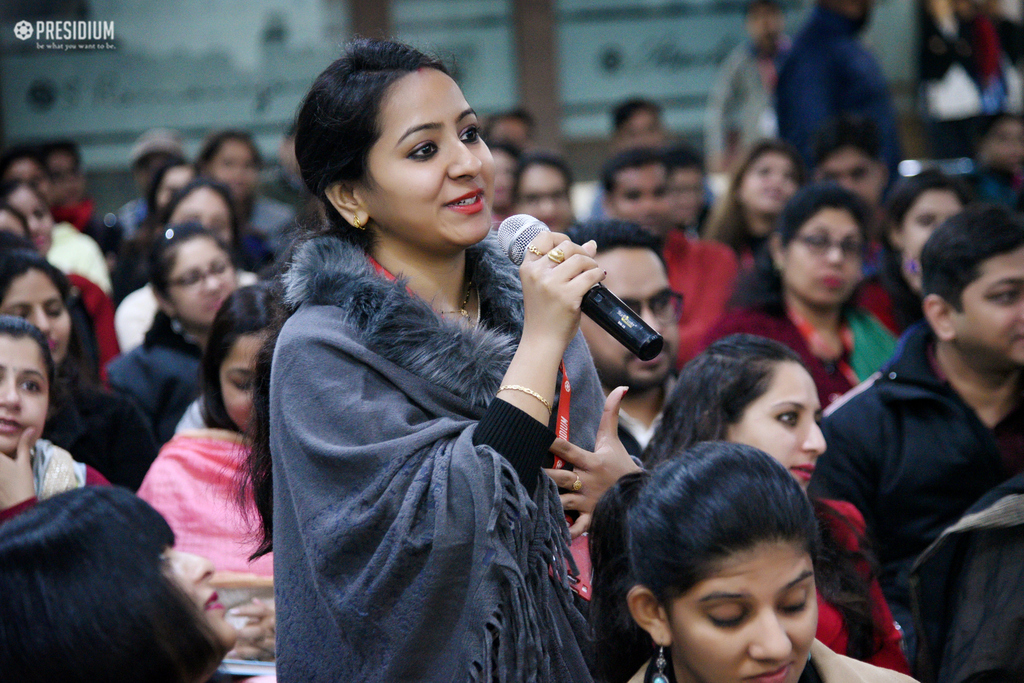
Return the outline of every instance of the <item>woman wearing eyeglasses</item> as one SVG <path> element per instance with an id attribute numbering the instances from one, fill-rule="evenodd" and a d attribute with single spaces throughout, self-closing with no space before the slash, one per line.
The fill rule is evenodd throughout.
<path id="1" fill-rule="evenodd" d="M 895 349 L 895 339 L 873 315 L 851 303 L 861 278 L 863 251 L 867 238 L 867 209 L 856 196 L 835 184 L 823 183 L 806 187 L 797 193 L 784 208 L 774 233 L 769 238 L 768 249 L 758 255 L 753 271 L 737 285 L 733 309 L 713 328 L 705 340 L 707 344 L 733 333 L 755 334 L 781 342 L 798 353 L 815 381 L 823 408 L 876 371 Z"/>
<path id="2" fill-rule="evenodd" d="M 197 394 L 199 363 L 215 316 L 222 303 L 237 287 L 237 273 L 228 250 L 212 233 L 196 223 L 169 225 L 155 243 L 150 256 L 150 282 L 160 309 L 142 345 L 112 362 L 107 370 L 111 387 L 131 396 L 150 419 L 158 443 L 163 444 L 173 436 L 175 426 Z"/>

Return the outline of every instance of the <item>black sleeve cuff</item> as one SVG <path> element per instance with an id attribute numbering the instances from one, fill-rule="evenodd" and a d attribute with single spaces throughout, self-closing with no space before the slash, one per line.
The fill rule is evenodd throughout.
<path id="1" fill-rule="evenodd" d="M 535 491 L 541 466 L 556 436 L 547 425 L 542 424 L 525 412 L 496 397 L 491 403 L 478 424 L 473 437 L 474 445 L 488 445 L 508 460 L 515 470 L 521 482 L 531 496 Z"/>

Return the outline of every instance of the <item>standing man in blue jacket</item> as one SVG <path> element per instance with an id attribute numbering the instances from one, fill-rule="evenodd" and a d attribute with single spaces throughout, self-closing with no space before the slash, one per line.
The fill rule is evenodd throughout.
<path id="1" fill-rule="evenodd" d="M 780 69 L 776 93 L 776 107 L 780 136 L 795 145 L 801 152 L 810 167 L 812 163 L 812 140 L 818 128 L 826 121 L 841 114 L 858 114 L 874 120 L 880 129 L 882 141 L 882 153 L 891 177 L 896 177 L 897 165 L 902 155 L 899 139 L 896 112 L 888 86 L 878 62 L 859 40 L 858 35 L 869 19 L 874 0 L 818 0 L 807 21 L 798 34 Z"/>

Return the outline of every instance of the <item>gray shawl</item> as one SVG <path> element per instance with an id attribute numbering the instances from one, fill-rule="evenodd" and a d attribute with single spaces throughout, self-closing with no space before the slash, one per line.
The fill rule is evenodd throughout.
<path id="1" fill-rule="evenodd" d="M 274 477 L 274 544 L 279 676 L 282 681 L 591 681 L 584 659 L 587 628 L 566 582 L 568 534 L 554 484 L 543 475 L 531 500 L 508 462 L 489 447 L 472 445 L 474 426 L 495 394 L 521 334 L 522 300 L 517 273 L 490 238 L 468 251 L 468 262 L 482 302 L 482 324 L 473 329 L 439 319 L 427 304 L 375 273 L 360 250 L 332 237 L 320 237 L 298 247 L 285 280 L 287 303 L 295 310 L 281 331 L 274 353 L 270 394 L 270 424 Z M 573 388 L 571 441 L 592 450 L 603 398 L 588 350 L 578 334 L 564 357 Z"/>

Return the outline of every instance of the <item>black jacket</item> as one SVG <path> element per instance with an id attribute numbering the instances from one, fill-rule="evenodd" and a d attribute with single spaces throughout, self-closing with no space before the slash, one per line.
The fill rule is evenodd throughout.
<path id="1" fill-rule="evenodd" d="M 202 352 L 200 347 L 190 342 L 174 330 L 170 318 L 161 312 L 156 315 L 152 328 L 147 333 L 143 344 L 111 362 L 108 367 L 108 380 L 111 387 L 131 397 L 147 417 L 158 444 L 163 445 L 173 436 L 175 427 L 187 408 L 198 395 L 198 373 Z"/>
<path id="2" fill-rule="evenodd" d="M 896 352 L 879 374 L 831 406 L 822 426 L 828 449 L 818 462 L 810 490 L 819 496 L 849 501 L 863 513 L 881 565 L 880 583 L 894 616 L 906 632 L 908 645 L 914 646 L 908 589 L 908 570 L 917 556 L 981 497 L 1007 478 L 993 434 L 950 386 L 935 375 L 928 360 L 928 349 L 934 338 L 930 328 L 923 321 L 909 328 L 900 340 Z"/>
<path id="3" fill-rule="evenodd" d="M 130 398 L 115 393 L 80 385 L 73 389 L 63 405 L 47 420 L 43 437 L 70 452 L 73 458 L 94 468 L 112 483 L 136 491 L 157 454 L 158 448 L 148 422 Z"/>
<path id="4" fill-rule="evenodd" d="M 1024 474 L 1018 474 L 989 492 L 919 558 L 912 571 L 910 584 L 919 636 L 916 674 L 923 683 L 962 683 L 982 681 L 1024 681 L 1024 594 L 1024 479 Z"/>

